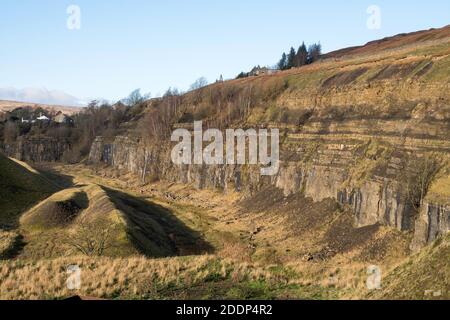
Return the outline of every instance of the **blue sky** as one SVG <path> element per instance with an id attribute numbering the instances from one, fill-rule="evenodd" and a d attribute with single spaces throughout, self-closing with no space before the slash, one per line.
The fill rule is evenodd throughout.
<path id="1" fill-rule="evenodd" d="M 386 36 L 450 24 L 450 0 L 411 1 L 401 0 L 337 0 L 321 1 L 229 0 L 225 1 L 205 0 L 168 0 L 162 1 L 126 0 L 0 0 L 0 88 L 13 87 L 18 89 L 30 87 L 44 87 L 50 90 L 60 90 L 80 98 L 100 97 L 113 100 L 123 97 L 137 87 L 154 96 L 165 91 L 169 86 L 185 90 L 199 77 L 204 76 L 211 82 L 223 74 L 224 78 L 231 78 L 255 65 L 270 65 L 276 63 L 283 51 L 287 51 L 292 46 L 297 47 L 303 40 L 308 43 L 321 41 L 324 52 L 359 44 Z M 70 30 L 65 26 L 69 15 L 65 12 L 70 4 L 78 5 L 81 10 L 81 30 Z M 369 30 L 365 24 L 369 16 L 366 10 L 373 3 L 381 8 L 381 30 Z"/>

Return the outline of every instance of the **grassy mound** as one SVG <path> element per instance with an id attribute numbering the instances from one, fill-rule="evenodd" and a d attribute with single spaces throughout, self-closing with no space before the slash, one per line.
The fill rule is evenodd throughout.
<path id="1" fill-rule="evenodd" d="M 59 188 L 47 179 L 37 171 L 24 163 L 10 159 L 0 154 L 0 225 L 5 224 L 16 224 L 19 214 L 37 202 L 49 196 Z"/>
<path id="2" fill-rule="evenodd" d="M 382 281 L 382 289 L 369 293 L 368 298 L 373 299 L 421 299 L 450 299 L 450 235 L 438 240 L 432 245 L 424 249 L 417 254 L 410 257 L 402 264 L 386 276 Z"/>
<path id="3" fill-rule="evenodd" d="M 26 228 L 37 229 L 45 229 L 65 226 L 71 223 L 80 212 L 87 207 L 88 201 L 87 194 L 78 188 L 68 189 L 57 193 L 40 203 L 25 214 L 21 219 L 21 225 Z"/>
<path id="4" fill-rule="evenodd" d="M 20 220 L 23 233 L 27 244 L 19 257 L 24 259 L 53 258 L 83 254 L 90 256 L 102 256 L 123 257 L 132 255 L 141 254 L 151 257 L 167 257 L 179 254 L 177 242 L 184 246 L 201 244 L 197 235 L 175 219 L 169 211 L 150 203 L 133 197 L 127 194 L 104 188 L 93 184 L 87 185 L 60 191 L 29 210 Z M 206 247 L 199 245 L 199 249 Z"/>
<path id="5" fill-rule="evenodd" d="M 89 185 L 64 190 L 57 193 L 40 203 L 24 214 L 20 220 L 21 226 L 20 228 L 25 238 L 27 244 L 19 257 L 28 259 L 53 258 L 70 255 L 83 254 L 93 256 L 98 255 L 125 256 L 139 253 L 128 239 L 126 222 L 123 218 L 123 213 L 116 208 L 102 188 L 96 185 Z"/>

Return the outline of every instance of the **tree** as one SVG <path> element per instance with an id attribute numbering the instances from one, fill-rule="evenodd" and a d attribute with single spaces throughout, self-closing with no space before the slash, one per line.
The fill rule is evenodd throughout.
<path id="1" fill-rule="evenodd" d="M 434 154 L 431 154 L 420 157 L 412 154 L 407 161 L 404 173 L 400 180 L 402 189 L 405 194 L 406 199 L 415 210 L 419 210 L 422 205 L 424 200 L 433 181 L 445 164 L 440 157 Z"/>
<path id="2" fill-rule="evenodd" d="M 137 89 L 133 91 L 132 91 L 127 98 L 123 99 L 122 100 L 121 102 L 129 106 L 134 106 L 139 104 L 150 98 L 150 94 L 149 93 L 144 95 L 141 94 L 141 89 Z"/>
<path id="3" fill-rule="evenodd" d="M 319 59 L 322 53 L 322 48 L 320 43 L 316 44 L 314 44 L 308 47 L 308 63 L 313 63 Z"/>
<path id="4" fill-rule="evenodd" d="M 81 217 L 77 222 L 75 230 L 62 231 L 62 242 L 76 251 L 87 256 L 104 256 L 107 250 L 115 246 L 115 238 L 120 231 L 120 227 L 118 224 L 111 221 L 106 217 L 94 219 L 90 219 L 87 217 Z"/>
<path id="5" fill-rule="evenodd" d="M 300 67 L 306 65 L 308 61 L 308 51 L 304 42 L 303 42 L 301 46 L 299 48 L 296 55 L 295 64 L 296 67 Z"/>
<path id="6" fill-rule="evenodd" d="M 285 70 L 287 67 L 287 55 L 284 53 L 283 52 L 282 57 L 278 63 L 278 68 L 281 70 Z"/>
<path id="7" fill-rule="evenodd" d="M 240 79 L 248 77 L 248 73 L 242 72 L 240 73 L 239 73 L 237 77 L 236 78 L 236 79 Z"/>
<path id="8" fill-rule="evenodd" d="M 287 57 L 287 69 L 290 69 L 294 67 L 295 66 L 295 62 L 296 54 L 295 50 L 292 46 L 290 50 L 290 51 Z"/>
<path id="9" fill-rule="evenodd" d="M 206 78 L 205 77 L 201 77 L 195 81 L 190 87 L 189 91 L 192 91 L 197 90 L 204 87 L 208 85 L 208 82 Z"/>

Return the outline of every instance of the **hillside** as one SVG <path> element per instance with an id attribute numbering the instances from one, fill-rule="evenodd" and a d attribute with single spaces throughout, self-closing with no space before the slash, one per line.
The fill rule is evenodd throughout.
<path id="1" fill-rule="evenodd" d="M 1 298 L 61 298 L 70 294 L 53 275 L 76 260 L 87 270 L 87 283 L 78 293 L 108 298 L 293 298 L 306 299 L 353 298 L 427 299 L 427 292 L 441 291 L 441 299 L 449 294 L 448 235 L 450 228 L 450 27 L 437 29 L 396 36 L 331 53 L 316 63 L 278 73 L 216 83 L 184 94 L 169 93 L 162 97 L 115 109 L 104 107 L 86 114 L 83 120 L 91 136 L 89 155 L 80 164 L 44 163 L 40 172 L 0 157 L 6 170 L 1 170 L 0 191 L 10 198 L 3 206 L 12 206 L 18 198 L 8 190 L 22 190 L 18 197 L 29 197 L 37 191 L 29 186 L 47 183 L 44 179 L 67 179 L 71 182 L 22 208 L 14 208 L 14 217 L 20 217 L 20 224 L 11 232 L 0 234 L 1 243 L 5 248 L 22 235 L 25 245 L 13 255 L 20 262 L 8 261 L 0 263 Z M 280 132 L 280 169 L 274 176 L 260 176 L 260 165 L 175 165 L 171 159 L 171 134 L 176 127 L 191 130 L 193 120 L 202 120 L 205 128 L 278 128 Z M 365 286 L 370 266 L 381 268 L 383 276 L 380 290 L 371 291 Z M 26 147 L 15 145 L 24 158 L 40 159 L 44 149 L 30 138 Z M 7 290 L 19 285 L 24 288 L 20 293 Z M 28 285 L 22 283 L 23 278 L 37 280 Z"/>
<path id="2" fill-rule="evenodd" d="M 427 42 L 437 42 L 443 40 L 445 40 L 450 37 L 450 25 L 449 25 L 439 29 L 433 29 L 401 34 L 379 40 L 372 41 L 362 46 L 351 47 L 331 52 L 323 56 L 326 58 L 340 58 L 346 56 L 368 54 L 385 50 L 395 50 L 401 47 L 410 46 L 420 46 Z"/>
<path id="3" fill-rule="evenodd" d="M 384 279 L 381 291 L 373 292 L 367 296 L 371 299 L 375 299 L 379 298 L 388 299 L 431 299 L 429 300 L 437 299 L 450 300 L 450 274 L 448 270 L 450 269 L 450 236 L 438 240 L 434 245 L 413 256 L 394 270 Z"/>
<path id="4" fill-rule="evenodd" d="M 197 190 L 218 190 L 227 195 L 237 192 L 240 201 L 216 208 L 202 197 L 218 216 L 217 228 L 241 235 L 244 243 L 234 245 L 235 256 L 265 263 L 291 263 L 304 278 L 302 283 L 320 283 L 333 284 L 351 296 L 365 296 L 366 265 L 375 264 L 388 271 L 414 252 L 430 245 L 449 231 L 448 183 L 450 146 L 450 40 L 449 27 L 439 29 L 392 37 L 357 49 L 353 48 L 314 64 L 274 74 L 217 83 L 181 96 L 152 100 L 140 106 L 141 116 L 122 126 L 129 132 L 113 138 L 98 137 L 91 148 L 90 163 L 108 165 L 115 170 L 132 172 L 140 176 L 146 167 L 148 179 L 187 184 Z M 267 127 L 280 129 L 280 170 L 276 176 L 260 177 L 258 166 L 206 166 L 196 165 L 174 166 L 170 159 L 171 145 L 168 138 L 173 128 L 192 128 L 192 120 L 203 120 L 204 128 L 248 128 Z M 134 130 L 136 123 L 144 124 L 142 132 Z M 184 200 L 178 191 L 174 197 L 177 203 Z M 333 280 L 323 281 L 323 274 L 331 274 Z M 415 294 L 410 290 L 405 296 L 411 298 Z M 448 276 L 449 269 L 444 268 L 443 273 Z M 411 269 L 411 278 L 418 269 Z"/>
<path id="5" fill-rule="evenodd" d="M 25 210 L 37 202 L 47 197 L 53 193 L 58 189 L 58 185 L 52 182 L 42 174 L 25 163 L 7 158 L 0 153 L 0 227 L 4 225 L 16 225 L 20 214 Z"/>
<path id="6" fill-rule="evenodd" d="M 416 46 L 403 46 L 396 37 L 384 41 L 395 49 L 390 50 L 378 49 L 338 61 L 327 59 L 315 64 L 275 74 L 217 83 L 182 96 L 150 101 L 143 109 L 141 123 L 149 130 L 135 131 L 136 121 L 125 124 L 129 134 L 106 139 L 98 137 L 91 150 L 90 161 L 96 163 L 102 162 L 140 174 L 147 167 L 149 176 L 176 182 L 190 183 L 199 188 L 217 188 L 223 190 L 240 189 L 244 195 L 252 195 L 270 185 L 281 189 L 285 196 L 300 193 L 316 202 L 331 198 L 353 209 L 357 226 L 362 227 L 378 223 L 405 231 L 414 229 L 417 207 L 423 199 L 416 198 L 424 195 L 403 192 L 401 185 L 405 185 L 413 190 L 423 168 L 435 168 L 426 179 L 430 184 L 439 176 L 448 174 L 450 102 L 450 37 L 438 42 L 418 42 Z M 257 178 L 258 167 L 210 166 L 206 168 L 194 165 L 179 167 L 172 165 L 170 158 L 171 145 L 168 138 L 172 127 L 192 129 L 192 123 L 185 119 L 203 120 L 205 127 L 216 128 L 239 127 L 275 127 L 281 129 L 281 168 L 277 175 L 269 179 Z M 439 38 L 448 28 L 426 32 L 428 38 L 435 33 Z M 144 146 L 140 135 L 153 136 L 153 141 Z M 151 153 L 152 163 L 145 163 L 144 150 Z M 236 173 L 241 177 L 236 186 Z"/>
<path id="7" fill-rule="evenodd" d="M 68 115 L 72 115 L 76 113 L 80 112 L 81 108 L 79 107 L 62 106 L 31 103 L 14 101 L 8 101 L 0 100 L 0 113 L 3 112 L 11 111 L 17 108 L 24 107 L 31 107 L 35 109 L 38 108 L 42 108 L 49 111 L 53 111 L 56 113 L 60 111 Z"/>

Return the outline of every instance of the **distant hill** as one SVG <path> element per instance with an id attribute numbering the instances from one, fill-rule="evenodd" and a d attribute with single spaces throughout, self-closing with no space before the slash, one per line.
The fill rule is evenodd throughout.
<path id="1" fill-rule="evenodd" d="M 437 41 L 450 38 L 450 25 L 449 25 L 442 28 L 425 30 L 409 33 L 405 33 L 369 42 L 365 45 L 346 48 L 334 51 L 324 55 L 323 58 L 340 58 L 346 56 L 366 54 L 371 54 L 385 50 L 396 49 L 406 46 L 417 46 L 425 42 Z"/>
<path id="2" fill-rule="evenodd" d="M 29 107 L 36 108 L 40 107 L 46 110 L 53 111 L 57 112 L 60 111 L 68 115 L 72 115 L 81 111 L 82 109 L 81 107 L 77 107 L 53 105 L 41 104 L 22 102 L 14 101 L 10 101 L 0 100 L 0 112 L 4 112 L 11 111 L 17 108 L 22 107 Z"/>

